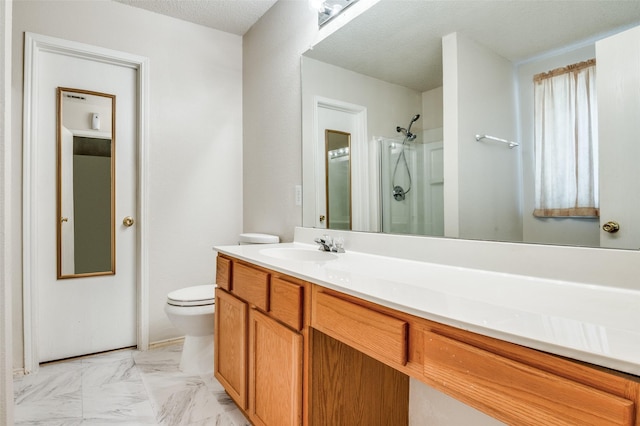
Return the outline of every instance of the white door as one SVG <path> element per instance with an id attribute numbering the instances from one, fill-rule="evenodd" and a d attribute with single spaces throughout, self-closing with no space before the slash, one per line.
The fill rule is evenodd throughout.
<path id="1" fill-rule="evenodd" d="M 122 222 L 125 216 L 136 218 L 136 175 L 137 154 L 136 133 L 137 71 L 131 68 L 94 61 L 53 52 L 43 52 L 40 58 L 37 80 L 36 133 L 36 165 L 31 179 L 36 183 L 37 212 L 34 212 L 38 238 L 34 266 L 37 270 L 37 292 L 38 337 L 37 350 L 39 362 L 48 361 L 136 345 L 137 340 L 136 319 L 136 225 L 127 228 Z M 80 278 L 57 279 L 56 232 L 57 217 L 56 208 L 56 91 L 58 87 L 74 88 L 115 95 L 116 110 L 115 154 L 115 219 L 115 274 Z"/>
<path id="2" fill-rule="evenodd" d="M 317 208 L 318 212 L 315 227 L 320 228 L 326 228 L 326 219 L 328 216 L 326 194 L 327 194 L 326 187 L 327 182 L 326 169 L 327 156 L 325 143 L 325 134 L 326 130 L 333 130 L 348 133 L 353 141 L 358 130 L 355 115 L 346 111 L 323 106 L 317 108 L 318 125 L 317 144 L 318 171 L 317 182 Z M 349 153 L 350 164 L 353 164 L 353 144 L 352 146 L 352 152 Z M 352 181 L 347 176 L 350 186 Z"/>
<path id="3" fill-rule="evenodd" d="M 640 169 L 638 165 L 640 155 L 640 26 L 596 43 L 598 115 L 599 127 L 600 190 L 600 242 L 602 247 L 640 249 Z M 609 222 L 616 222 L 619 226 L 619 231 L 612 233 L 604 231 L 603 226 Z"/>
<path id="4" fill-rule="evenodd" d="M 435 236 L 444 236 L 444 187 L 443 146 L 443 142 L 432 142 L 424 145 L 424 150 L 425 178 L 426 184 L 424 205 L 425 227 L 425 231 L 426 235 Z"/>

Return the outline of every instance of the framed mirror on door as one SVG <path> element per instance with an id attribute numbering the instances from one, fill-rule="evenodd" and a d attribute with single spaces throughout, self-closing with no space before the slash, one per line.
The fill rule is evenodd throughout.
<path id="1" fill-rule="evenodd" d="M 114 95 L 79 89 L 57 87 L 58 106 L 57 120 L 57 279 L 104 275 L 112 275 L 116 273 L 115 232 L 115 121 L 116 100 Z"/>

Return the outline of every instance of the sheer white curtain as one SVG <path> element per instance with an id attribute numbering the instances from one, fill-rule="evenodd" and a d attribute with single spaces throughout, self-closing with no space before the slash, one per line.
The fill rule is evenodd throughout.
<path id="1" fill-rule="evenodd" d="M 595 76 L 595 59 L 583 62 L 534 76 L 535 128 L 535 173 L 536 195 L 534 216 L 542 217 L 584 216 L 591 217 L 599 216 L 598 172 L 598 139 Z"/>

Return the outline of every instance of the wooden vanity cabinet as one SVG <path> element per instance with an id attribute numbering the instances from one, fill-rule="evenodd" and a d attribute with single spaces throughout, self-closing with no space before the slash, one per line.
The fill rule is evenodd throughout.
<path id="1" fill-rule="evenodd" d="M 251 309 L 249 317 L 249 416 L 254 425 L 267 426 L 296 426 L 302 424 L 303 344 L 303 339 L 302 335 L 281 324 L 275 320 L 255 309 Z"/>
<path id="2" fill-rule="evenodd" d="M 214 376 L 224 387 L 227 392 L 240 408 L 244 410 L 248 407 L 247 392 L 247 342 L 248 320 L 248 304 L 220 288 L 216 288 L 214 328 Z"/>
<path id="3" fill-rule="evenodd" d="M 228 393 L 254 425 L 267 426 L 300 426 L 303 422 L 303 377 L 305 329 L 304 325 L 305 297 L 305 283 L 240 261 L 219 256 L 229 263 L 229 292 L 219 286 L 216 290 L 216 303 L 214 349 L 215 377 L 221 382 Z"/>
<path id="4" fill-rule="evenodd" d="M 636 425 L 638 384 L 602 370 L 572 362 L 547 354 L 530 350 L 531 361 L 517 355 L 525 348 L 514 346 L 505 350 L 491 350 L 473 345 L 471 341 L 463 341 L 431 331 L 425 331 L 424 352 L 424 378 L 434 386 L 454 397 L 509 424 L 537 426 L 541 424 L 548 425 Z M 558 368 L 560 364 L 565 364 L 563 369 Z"/>
<path id="5" fill-rule="evenodd" d="M 312 327 L 365 354 L 508 424 L 521 425 L 613 425 L 640 426 L 640 378 L 557 356 L 437 323 L 314 285 L 312 295 Z M 326 357 L 325 351 L 335 344 L 318 343 L 314 342 L 312 359 L 318 354 Z M 401 389 L 401 380 L 387 383 L 388 388 Z M 398 413 L 394 424 L 405 424 L 405 419 Z M 321 404 L 335 405 L 337 401 L 325 400 Z M 316 385 L 314 377 L 313 385 L 322 390 L 324 385 Z M 327 412 L 324 416 L 335 416 L 335 413 Z M 316 359 L 311 362 L 315 372 Z M 314 406 L 311 413 L 319 413 Z"/>
<path id="6" fill-rule="evenodd" d="M 221 263 L 225 269 L 219 279 L 227 280 L 229 291 L 216 288 L 215 375 L 254 424 L 264 426 L 355 424 L 402 426 L 408 424 L 410 376 L 508 424 L 521 425 L 599 425 L 640 426 L 640 378 L 539 351 L 418 317 L 230 258 Z"/>

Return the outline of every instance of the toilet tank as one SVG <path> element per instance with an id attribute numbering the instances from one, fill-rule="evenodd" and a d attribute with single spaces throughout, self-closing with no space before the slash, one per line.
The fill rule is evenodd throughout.
<path id="1" fill-rule="evenodd" d="M 278 236 L 266 234 L 256 233 L 243 233 L 239 235 L 239 239 L 238 244 L 270 244 L 279 243 L 280 241 Z"/>

